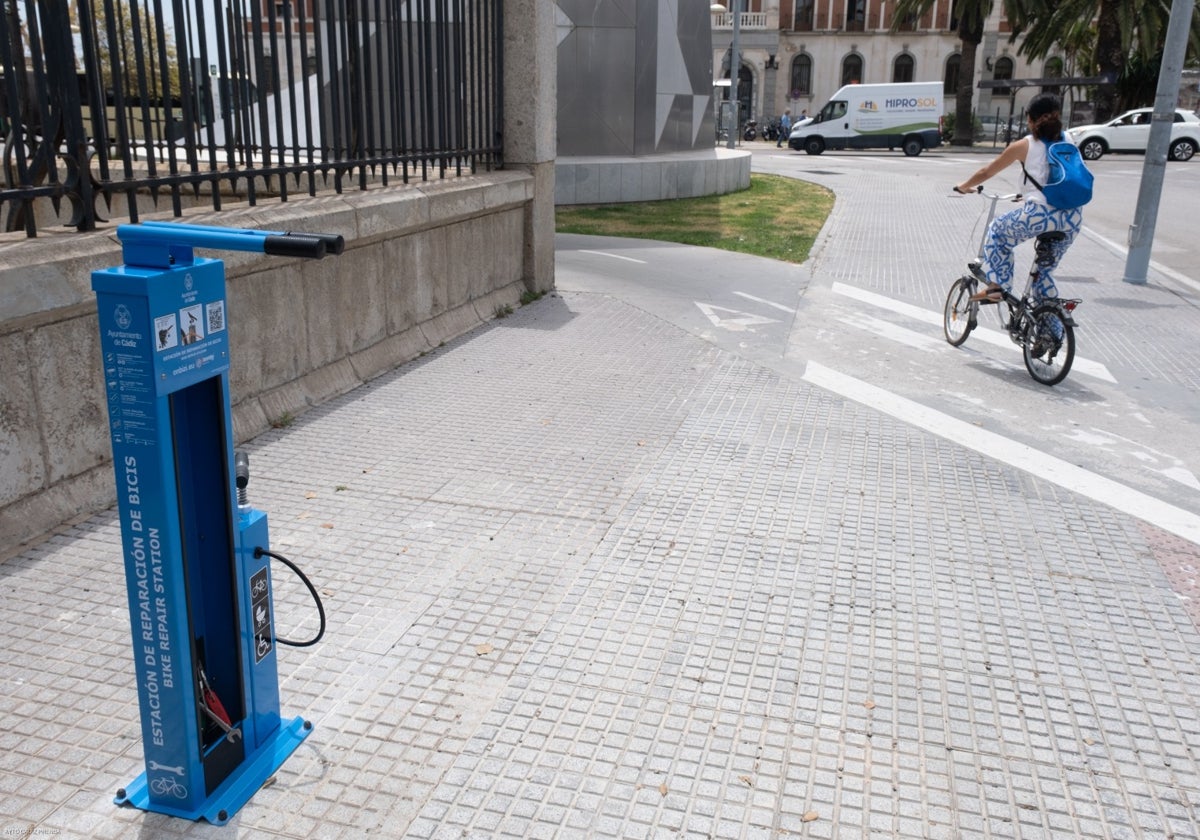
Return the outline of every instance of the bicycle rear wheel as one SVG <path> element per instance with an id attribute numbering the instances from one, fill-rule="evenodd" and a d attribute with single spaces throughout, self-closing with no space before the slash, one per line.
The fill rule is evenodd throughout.
<path id="1" fill-rule="evenodd" d="M 976 316 L 979 304 L 969 300 L 975 292 L 978 282 L 973 278 L 965 276 L 956 280 L 951 286 L 944 307 L 944 332 L 946 340 L 953 346 L 959 346 L 964 343 L 976 324 Z"/>
<path id="2" fill-rule="evenodd" d="M 1071 368 L 1075 351 L 1075 342 L 1073 329 L 1057 304 L 1044 304 L 1035 308 L 1029 317 L 1022 343 L 1025 365 L 1032 378 L 1039 383 L 1051 386 L 1057 384 L 1066 378 Z"/>

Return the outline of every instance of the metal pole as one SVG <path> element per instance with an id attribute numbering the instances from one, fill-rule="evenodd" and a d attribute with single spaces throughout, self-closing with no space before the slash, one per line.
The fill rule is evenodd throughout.
<path id="1" fill-rule="evenodd" d="M 1195 0 L 1173 0 L 1158 81 L 1154 109 L 1133 225 L 1130 230 L 1124 281 L 1133 284 L 1145 285 L 1164 178 L 1171 132 Z"/>
<path id="2" fill-rule="evenodd" d="M 740 129 L 738 117 L 738 106 L 739 102 L 737 92 L 740 65 L 739 44 L 740 20 L 741 13 L 740 8 L 741 0 L 731 0 L 730 8 L 733 15 L 732 22 L 732 35 L 730 59 L 730 76 L 729 99 L 732 105 L 732 122 L 727 141 L 727 148 L 734 149 Z"/>

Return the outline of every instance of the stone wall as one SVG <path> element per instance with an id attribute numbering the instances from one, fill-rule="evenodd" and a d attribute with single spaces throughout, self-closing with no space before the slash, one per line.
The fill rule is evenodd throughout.
<path id="1" fill-rule="evenodd" d="M 552 287 L 552 268 L 530 257 L 535 229 L 543 242 L 547 236 L 534 219 L 537 173 L 506 171 L 448 181 L 327 196 L 220 213 L 188 213 L 185 222 L 249 228 L 337 233 L 346 239 L 345 254 L 315 262 L 235 252 L 197 252 L 225 261 L 232 361 L 230 379 L 235 441 L 248 439 L 281 419 L 343 393 L 494 317 L 499 308 L 518 305 L 522 292 Z M 95 234 L 57 233 L 0 245 L 0 433 L 0 558 L 70 519 L 113 504 L 115 490 L 91 271 L 123 263 L 120 245 L 112 228 Z"/>
<path id="2" fill-rule="evenodd" d="M 581 157 L 558 157 L 555 170 L 555 205 L 584 205 L 677 199 L 726 194 L 748 189 L 750 185 L 752 154 L 748 151 L 716 147 L 697 151 L 629 157 L 603 156 Z"/>
<path id="3" fill-rule="evenodd" d="M 226 260 L 235 441 L 246 440 L 278 420 L 344 392 L 492 318 L 500 308 L 517 304 L 523 291 L 546 292 L 554 286 L 555 30 L 555 6 L 542 0 L 503 0 L 503 171 L 443 181 L 323 196 L 218 213 L 186 212 L 186 222 L 268 230 L 315 231 L 342 234 L 348 244 L 343 256 L 312 262 L 240 253 L 212 254 Z M 0 560 L 68 520 L 111 505 L 115 496 L 91 271 L 124 263 L 112 226 L 106 233 L 46 232 L 35 239 L 0 242 Z"/>

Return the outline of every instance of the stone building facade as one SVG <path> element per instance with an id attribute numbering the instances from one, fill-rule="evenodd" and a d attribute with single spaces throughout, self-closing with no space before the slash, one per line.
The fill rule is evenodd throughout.
<path id="1" fill-rule="evenodd" d="M 960 42 L 954 31 L 950 0 L 938 0 L 922 18 L 905 22 L 893 33 L 894 0 L 737 0 L 741 15 L 739 31 L 740 72 L 738 85 L 741 116 L 768 121 L 790 108 L 793 115 L 817 111 L 843 84 L 901 81 L 943 81 L 947 91 L 946 111 L 953 112 L 953 93 L 958 79 Z M 1052 77 L 1072 74 L 1060 56 L 1033 62 L 1018 54 L 1000 4 L 995 5 L 977 53 L 974 106 L 978 117 L 1004 122 L 1011 111 L 1016 115 L 1041 88 L 1012 89 L 1011 94 L 977 87 L 980 81 Z M 714 76 L 726 79 L 733 19 L 732 11 L 713 13 Z"/>

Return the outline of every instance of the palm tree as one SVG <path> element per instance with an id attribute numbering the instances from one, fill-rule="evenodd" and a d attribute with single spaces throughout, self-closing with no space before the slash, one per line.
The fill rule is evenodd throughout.
<path id="1" fill-rule="evenodd" d="M 1006 15 L 1012 26 L 1011 41 L 1021 41 L 1018 51 L 1032 59 L 1044 58 L 1060 49 L 1075 57 L 1077 65 L 1082 69 L 1112 78 L 1116 85 L 1101 85 L 1096 93 L 1097 119 L 1108 119 L 1121 107 L 1137 105 L 1140 101 L 1118 102 L 1120 90 L 1140 91 L 1129 74 L 1144 74 L 1148 65 L 1156 67 L 1162 52 L 1170 11 L 1170 0 L 1155 0 L 1142 4 L 1131 3 L 1126 0 L 1004 0 Z M 1200 53 L 1200 16 L 1193 15 L 1188 52 L 1193 58 Z"/>
<path id="2" fill-rule="evenodd" d="M 953 0 L 951 9 L 952 17 L 957 23 L 956 32 L 961 42 L 958 87 L 956 93 L 955 122 L 954 134 L 950 141 L 952 145 L 969 146 L 973 143 L 973 88 L 977 49 L 982 40 L 985 22 L 993 9 L 993 0 Z M 897 0 L 892 28 L 894 32 L 907 19 L 919 18 L 932 8 L 937 0 Z"/>

